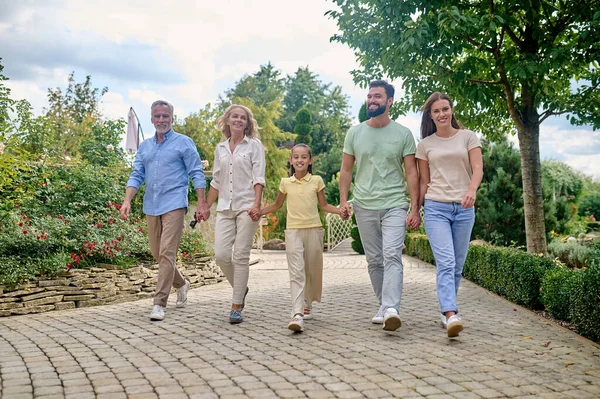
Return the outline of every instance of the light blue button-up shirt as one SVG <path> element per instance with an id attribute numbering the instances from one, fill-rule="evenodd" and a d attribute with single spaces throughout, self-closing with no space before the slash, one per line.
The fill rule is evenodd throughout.
<path id="1" fill-rule="evenodd" d="M 138 149 L 131 174 L 126 185 L 138 189 L 145 180 L 146 187 L 143 204 L 143 213 L 152 216 L 159 216 L 173 210 L 188 207 L 188 192 L 189 178 L 193 181 L 195 189 L 203 189 L 207 186 L 198 152 L 192 139 L 184 135 L 175 132 L 172 130 L 165 134 L 163 141 L 159 143 L 156 135 L 143 141 Z"/>

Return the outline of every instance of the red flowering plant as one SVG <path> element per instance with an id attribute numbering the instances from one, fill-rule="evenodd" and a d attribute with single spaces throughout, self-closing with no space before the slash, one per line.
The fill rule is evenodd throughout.
<path id="1" fill-rule="evenodd" d="M 13 273 L 0 266 L 0 284 L 27 276 L 32 277 L 42 274 L 54 274 L 61 270 L 68 270 L 74 267 L 90 267 L 99 262 L 128 265 L 150 256 L 146 230 L 145 220 L 135 218 L 125 221 L 119 217 L 119 204 L 110 202 L 104 212 L 98 214 L 90 213 L 75 216 L 53 215 L 43 215 L 39 217 L 31 217 L 17 209 L 0 222 L 0 263 L 9 264 L 20 263 L 22 273 Z"/>
<path id="2" fill-rule="evenodd" d="M 204 238 L 201 231 L 192 229 L 186 226 L 182 234 L 178 254 L 181 261 L 188 261 L 195 257 L 212 256 L 213 252 L 209 244 Z"/>

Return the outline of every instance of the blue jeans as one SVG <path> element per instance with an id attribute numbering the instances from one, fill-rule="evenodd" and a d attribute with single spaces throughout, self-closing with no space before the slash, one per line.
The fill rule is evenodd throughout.
<path id="1" fill-rule="evenodd" d="M 458 312 L 456 297 L 459 287 L 466 258 L 475 217 L 474 207 L 466 209 L 462 208 L 461 204 L 456 202 L 441 202 L 430 200 L 425 200 L 424 209 L 424 220 L 426 232 L 431 246 L 436 263 L 436 281 L 438 297 L 442 314 L 449 311 Z"/>
<path id="2" fill-rule="evenodd" d="M 365 252 L 371 283 L 380 305 L 380 310 L 384 311 L 389 308 L 395 308 L 399 313 L 403 284 L 402 248 L 404 241 L 406 228 L 407 206 L 400 206 L 388 209 L 378 210 L 370 210 L 354 205 L 354 211 L 361 239 Z"/>

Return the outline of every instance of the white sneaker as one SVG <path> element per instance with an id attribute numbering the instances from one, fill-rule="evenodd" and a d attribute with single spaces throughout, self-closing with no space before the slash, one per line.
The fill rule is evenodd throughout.
<path id="1" fill-rule="evenodd" d="M 402 322 L 400 318 L 396 309 L 392 308 L 389 308 L 384 312 L 383 330 L 390 331 L 394 331 L 401 327 Z"/>
<path id="2" fill-rule="evenodd" d="M 306 320 L 311 320 L 313 319 L 312 310 L 312 306 L 309 306 L 305 300 L 304 305 L 304 309 L 303 313 L 304 313 L 303 319 Z"/>
<path id="3" fill-rule="evenodd" d="M 463 326 L 460 318 L 456 315 L 453 315 L 448 319 L 446 328 L 448 337 L 457 337 L 462 330 L 463 330 Z"/>
<path id="4" fill-rule="evenodd" d="M 154 305 L 150 316 L 150 319 L 154 321 L 160 321 L 164 319 L 165 313 L 165 308 L 159 305 Z"/>
<path id="5" fill-rule="evenodd" d="M 441 318 L 440 320 L 443 328 L 447 328 L 447 324 L 446 317 L 444 314 L 441 314 Z"/>
<path id="6" fill-rule="evenodd" d="M 177 289 L 177 296 L 176 307 L 178 308 L 182 308 L 186 306 L 187 302 L 187 296 L 190 285 L 190 282 L 187 280 L 185 280 L 184 285 Z"/>
<path id="7" fill-rule="evenodd" d="M 299 315 L 295 315 L 292 319 L 288 325 L 288 329 L 295 332 L 303 332 L 304 330 L 304 322 L 303 317 Z"/>
<path id="8" fill-rule="evenodd" d="M 382 309 L 380 308 L 377 313 L 372 319 L 372 323 L 375 324 L 383 324 L 384 322 L 384 313 Z"/>

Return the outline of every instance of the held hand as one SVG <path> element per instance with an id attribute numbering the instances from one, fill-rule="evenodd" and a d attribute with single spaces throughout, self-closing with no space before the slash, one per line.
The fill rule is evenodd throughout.
<path id="1" fill-rule="evenodd" d="M 407 227 L 408 227 L 414 230 L 418 230 L 421 223 L 420 213 L 416 210 L 413 211 L 411 211 L 406 220 Z"/>
<path id="2" fill-rule="evenodd" d="M 248 214 L 254 222 L 258 221 L 259 220 L 261 216 L 260 211 L 260 206 L 254 206 L 247 211 Z"/>
<path id="3" fill-rule="evenodd" d="M 352 212 L 350 204 L 344 201 L 345 202 L 341 202 L 339 207 L 340 209 L 340 214 L 342 217 L 342 219 L 347 220 L 350 216 Z"/>
<path id="4" fill-rule="evenodd" d="M 205 203 L 200 204 L 200 202 L 197 206 L 196 213 L 196 217 L 198 221 L 206 221 L 209 219 L 210 215 L 210 209 L 209 209 L 207 204 Z"/>
<path id="5" fill-rule="evenodd" d="M 476 199 L 476 192 L 473 190 L 468 190 L 464 196 L 463 197 L 461 202 L 461 206 L 466 209 L 473 207 Z"/>
<path id="6" fill-rule="evenodd" d="M 120 214 L 121 218 L 125 220 L 128 219 L 130 212 L 131 206 L 130 202 L 126 202 L 124 201 L 121 206 L 120 210 Z"/>

